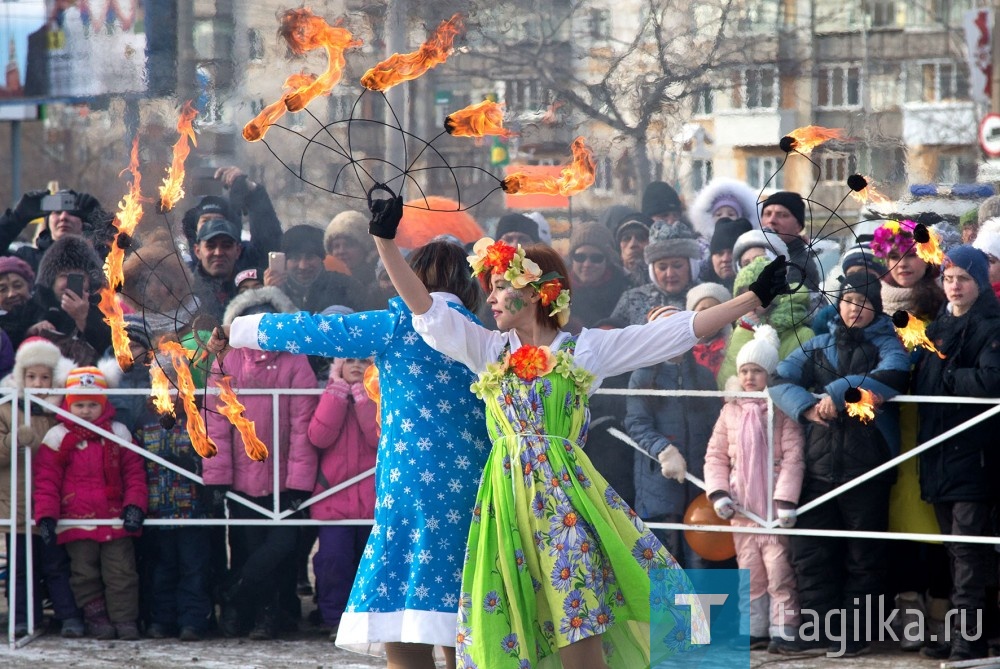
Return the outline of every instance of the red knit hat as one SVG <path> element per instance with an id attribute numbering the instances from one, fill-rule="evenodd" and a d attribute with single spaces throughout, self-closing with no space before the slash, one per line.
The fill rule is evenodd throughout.
<path id="1" fill-rule="evenodd" d="M 66 380 L 66 389 L 107 390 L 109 385 L 104 373 L 97 366 L 78 367 L 71 371 Z M 82 401 L 96 401 L 105 406 L 108 398 L 102 394 L 73 394 L 69 393 L 65 396 L 67 405 Z"/>

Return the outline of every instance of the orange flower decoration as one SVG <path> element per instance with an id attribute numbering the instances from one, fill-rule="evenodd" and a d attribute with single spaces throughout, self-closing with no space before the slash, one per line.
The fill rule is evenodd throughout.
<path id="1" fill-rule="evenodd" d="M 513 260 L 516 253 L 516 248 L 502 241 L 498 241 L 486 248 L 486 257 L 483 266 L 485 270 L 489 270 L 496 274 L 503 274 Z"/>
<path id="2" fill-rule="evenodd" d="M 556 364 L 555 356 L 551 355 L 550 349 L 546 346 L 537 347 L 529 345 L 525 345 L 509 356 L 509 365 L 517 376 L 524 380 L 531 380 L 544 375 L 552 371 Z"/>
<path id="3" fill-rule="evenodd" d="M 543 283 L 538 292 L 540 296 L 542 305 L 547 307 L 554 301 L 557 299 L 562 289 L 561 283 L 557 278 Z"/>

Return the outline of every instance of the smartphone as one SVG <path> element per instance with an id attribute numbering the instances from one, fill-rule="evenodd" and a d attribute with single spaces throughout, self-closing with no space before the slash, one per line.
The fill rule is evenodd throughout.
<path id="1" fill-rule="evenodd" d="M 65 191 L 62 191 L 42 197 L 40 209 L 44 212 L 51 212 L 72 211 L 76 210 L 76 196 L 72 193 Z"/>
<path id="2" fill-rule="evenodd" d="M 66 284 L 66 288 L 76 294 L 77 296 L 82 298 L 84 294 L 84 275 L 80 273 L 69 273 L 66 277 L 67 281 Z"/>
<path id="3" fill-rule="evenodd" d="M 284 273 L 286 270 L 286 255 L 282 252 L 270 252 L 268 255 L 268 267 L 273 271 Z"/>

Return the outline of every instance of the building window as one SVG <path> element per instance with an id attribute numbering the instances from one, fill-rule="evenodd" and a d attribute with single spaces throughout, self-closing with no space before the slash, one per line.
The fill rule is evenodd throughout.
<path id="1" fill-rule="evenodd" d="M 596 169 L 594 187 L 596 191 L 610 192 L 613 188 L 612 162 L 610 157 L 605 156 L 599 159 L 596 164 Z"/>
<path id="2" fill-rule="evenodd" d="M 698 90 L 693 93 L 693 111 L 694 115 L 708 115 L 712 114 L 714 110 L 713 97 L 713 91 L 708 88 L 704 88 Z"/>
<path id="3" fill-rule="evenodd" d="M 592 9 L 589 14 L 588 18 L 590 37 L 596 40 L 606 40 L 611 38 L 611 13 L 609 9 Z"/>
<path id="4" fill-rule="evenodd" d="M 263 61 L 265 56 L 265 48 L 263 35 L 259 29 L 252 28 L 248 30 L 248 49 L 250 61 L 257 62 Z"/>
<path id="5" fill-rule="evenodd" d="M 713 179 L 713 168 L 712 161 L 707 160 L 696 159 L 692 161 L 691 186 L 694 192 L 699 192 Z"/>
<path id="6" fill-rule="evenodd" d="M 779 89 L 779 80 L 776 67 L 771 66 L 761 66 L 737 71 L 733 92 L 733 106 L 740 109 L 772 109 L 778 107 Z"/>
<path id="7" fill-rule="evenodd" d="M 870 18 L 870 24 L 872 28 L 886 28 L 897 27 L 898 22 L 897 11 L 897 4 L 896 0 L 866 0 L 868 14 Z"/>
<path id="8" fill-rule="evenodd" d="M 945 154 L 938 157 L 935 179 L 939 183 L 953 183 L 975 182 L 977 174 L 977 159 L 975 155 L 955 154 Z"/>
<path id="9" fill-rule="evenodd" d="M 817 78 L 817 107 L 826 109 L 849 108 L 861 106 L 861 71 L 859 66 L 838 66 L 820 67 Z"/>
<path id="10" fill-rule="evenodd" d="M 780 190 L 784 187 L 783 170 L 778 170 L 782 159 L 771 156 L 763 156 L 761 157 L 747 157 L 746 162 L 746 181 L 749 186 L 757 191 L 767 188 Z"/>
<path id="11" fill-rule="evenodd" d="M 849 176 L 857 171 L 856 166 L 857 162 L 854 156 L 844 153 L 823 153 L 818 156 L 820 168 L 820 181 L 827 183 L 844 184 Z"/>
<path id="12" fill-rule="evenodd" d="M 907 102 L 925 102 L 929 103 L 962 100 L 968 100 L 969 94 L 968 76 L 965 64 L 952 61 L 925 61 L 916 63 L 908 69 Z"/>
<path id="13" fill-rule="evenodd" d="M 781 4 L 779 0 L 745 0 L 739 9 L 734 26 L 738 34 L 755 33 L 770 33 L 778 29 L 781 18 Z"/>
<path id="14" fill-rule="evenodd" d="M 537 110 L 546 106 L 545 97 L 546 92 L 539 80 L 509 80 L 505 82 L 504 91 L 504 101 L 509 110 L 518 111 Z"/>

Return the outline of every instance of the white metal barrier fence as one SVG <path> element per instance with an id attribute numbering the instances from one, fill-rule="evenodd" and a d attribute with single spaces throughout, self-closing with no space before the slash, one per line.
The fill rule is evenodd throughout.
<path id="1" fill-rule="evenodd" d="M 227 492 L 227 499 L 253 510 L 263 517 L 255 519 L 217 518 L 195 519 L 146 519 L 145 525 L 191 526 L 292 525 L 372 525 L 373 519 L 352 519 L 332 521 L 296 518 L 292 515 L 374 474 L 374 467 L 309 498 L 295 510 L 280 510 L 279 486 L 274 486 L 271 509 L 267 509 L 233 492 Z M 17 530 L 28 536 L 34 523 L 32 519 L 32 480 L 29 476 L 21 483 L 19 462 L 23 459 L 25 471 L 31 472 L 32 456 L 30 449 L 12 447 L 10 467 L 10 517 L 0 519 L 0 524 L 10 535 L 10 547 L 7 558 L 9 578 L 8 602 L 16 602 L 17 588 L 16 569 L 19 546 Z M 646 523 L 651 528 L 729 532 L 928 541 L 940 542 L 954 540 L 950 535 L 888 532 L 852 532 L 778 527 L 773 515 L 773 468 L 768 467 L 768 517 L 760 518 L 748 512 L 743 512 L 762 527 L 686 525 L 682 523 Z M 798 508 L 801 514 L 931 448 L 971 427 L 1000 413 L 1000 399 L 917 396 L 897 396 L 893 402 L 919 403 L 980 404 L 993 406 L 972 418 Z M 24 390 L 21 398 L 11 392 L 0 397 L 0 404 L 11 404 L 12 420 L 10 444 L 17 444 L 17 431 L 22 423 L 27 423 L 31 405 L 36 405 L 79 424 L 159 465 L 199 483 L 204 483 L 201 477 L 103 429 L 79 419 L 60 407 L 46 401 L 43 397 L 64 394 L 66 390 Z M 713 391 L 601 389 L 597 394 L 678 397 L 755 397 L 768 399 L 768 438 L 769 456 L 773 462 L 773 404 L 766 393 L 737 393 Z M 239 391 L 238 396 L 267 395 L 272 397 L 273 433 L 271 437 L 269 458 L 273 467 L 273 481 L 280 481 L 280 397 L 284 395 L 321 395 L 323 390 L 256 389 Z M 27 601 L 30 612 L 32 608 L 34 582 L 33 549 L 31 541 L 25 541 Z M 28 636 L 15 640 L 15 616 L 8 615 L 8 642 L 11 648 L 30 642 L 35 635 L 33 616 L 28 615 Z M 105 391 L 89 391 L 74 389 L 74 394 L 150 396 L 148 389 L 112 389 Z M 1000 544 L 1000 536 L 962 536 L 962 543 Z M 60 520 L 60 526 L 95 525 L 110 525 L 121 521 L 88 519 L 76 522 Z M 652 457 L 626 434 L 612 428 L 614 435 L 646 457 Z M 25 520 L 23 528 L 17 526 L 18 496 L 25 495 Z M 686 478 L 702 489 L 705 483 L 689 473 Z M 714 423 L 718 415 L 704 417 Z"/>

